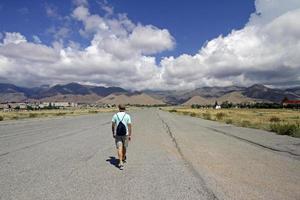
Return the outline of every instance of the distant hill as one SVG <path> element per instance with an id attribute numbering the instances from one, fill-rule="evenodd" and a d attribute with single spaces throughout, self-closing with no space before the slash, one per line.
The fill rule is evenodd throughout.
<path id="1" fill-rule="evenodd" d="M 56 85 L 52 87 L 47 87 L 43 86 L 41 87 L 29 88 L 19 87 L 12 84 L 0 84 L 0 102 L 11 102 L 32 101 L 36 100 L 43 101 L 63 101 L 86 102 L 96 102 L 101 98 L 113 93 L 128 93 L 125 89 L 118 87 L 109 87 L 89 86 L 83 85 L 76 83 L 71 83 L 64 85 Z"/>
<path id="2" fill-rule="evenodd" d="M 160 91 L 146 90 L 138 92 L 131 92 L 119 87 L 107 87 L 84 85 L 76 83 L 71 83 L 63 85 L 55 85 L 52 87 L 45 85 L 40 87 L 28 88 L 16 86 L 12 84 L 0 83 L 0 102 L 13 102 L 36 101 L 67 101 L 87 103 L 104 102 L 113 104 L 117 104 L 123 102 L 133 104 L 147 104 L 151 105 L 156 104 L 183 104 L 187 105 L 196 104 L 199 102 L 199 104 L 215 101 L 222 102 L 227 100 L 234 103 L 246 101 L 250 101 L 281 102 L 286 97 L 289 99 L 300 99 L 300 87 L 282 89 L 270 88 L 260 84 L 256 84 L 249 87 L 240 87 L 236 86 L 222 87 L 204 87 L 191 90 L 180 91 L 172 90 Z"/>
<path id="3" fill-rule="evenodd" d="M 216 101 L 220 104 L 226 101 L 236 104 L 239 103 L 247 103 L 261 101 L 263 100 L 254 99 L 244 96 L 240 91 L 238 92 L 232 92 L 225 94 L 222 96 L 217 98 L 215 97 L 210 98 L 206 98 L 199 96 L 195 96 L 190 99 L 184 103 L 182 104 L 185 105 L 191 105 L 195 104 L 202 105 L 213 105 Z"/>
<path id="4" fill-rule="evenodd" d="M 298 87 L 290 88 L 285 90 L 286 92 L 290 92 L 300 96 L 300 86 Z"/>
<path id="5" fill-rule="evenodd" d="M 165 91 L 160 91 L 146 90 L 142 91 L 142 92 L 156 99 L 158 99 L 169 104 L 180 104 L 186 101 L 189 97 L 186 97 L 185 95 L 186 91 L 177 91 L 173 90 Z"/>
<path id="6" fill-rule="evenodd" d="M 91 86 L 87 86 L 76 83 L 68 83 L 70 84 L 62 85 L 56 85 L 52 87 L 42 91 L 38 92 L 36 98 L 42 98 L 49 97 L 57 95 L 90 95 L 94 94 L 103 97 L 113 93 L 122 93 L 122 92 L 126 93 L 127 91 L 122 88 L 116 87 L 107 87 Z"/>
<path id="7" fill-rule="evenodd" d="M 135 94 L 131 95 L 119 94 L 121 95 L 116 94 L 112 94 L 108 96 L 101 99 L 102 100 L 97 101 L 97 103 L 101 103 L 118 104 L 130 104 L 149 105 L 162 105 L 166 103 L 158 99 L 156 99 L 146 94 L 142 93 L 143 94 Z"/>
<path id="8" fill-rule="evenodd" d="M 47 102 L 67 102 L 84 103 L 94 103 L 101 99 L 102 97 L 95 94 L 82 95 L 78 95 L 69 94 L 65 95 L 57 95 L 40 99 L 38 99 L 38 101 Z"/>
<path id="9" fill-rule="evenodd" d="M 194 96 L 192 97 L 187 101 L 182 104 L 185 105 L 191 105 L 195 104 L 200 105 L 210 105 L 214 103 L 215 102 L 214 99 L 209 99 L 199 96 Z"/>
<path id="10" fill-rule="evenodd" d="M 242 91 L 246 88 L 243 87 L 231 86 L 227 87 L 208 87 L 198 88 L 189 92 L 188 91 L 185 95 L 188 97 L 197 96 L 195 95 L 201 96 L 206 98 L 219 97 L 220 97 L 228 93 L 234 92 L 237 91 Z"/>
<path id="11" fill-rule="evenodd" d="M 300 95 L 298 95 L 294 93 L 286 91 L 287 90 L 275 89 L 269 88 L 263 85 L 259 84 L 256 84 L 252 86 L 247 88 L 243 91 L 243 95 L 244 95 L 251 98 L 257 99 L 261 99 L 279 103 L 286 97 L 289 99 L 299 99 L 300 97 Z"/>
<path id="12" fill-rule="evenodd" d="M 18 92 L 16 93 L 0 93 L 0 103 L 3 102 L 23 102 L 27 100 L 28 98 L 26 96 L 25 97 L 23 93 L 18 93 Z"/>

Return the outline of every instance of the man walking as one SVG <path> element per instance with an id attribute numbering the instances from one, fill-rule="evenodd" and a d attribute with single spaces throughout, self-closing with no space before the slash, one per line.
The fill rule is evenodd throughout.
<path id="1" fill-rule="evenodd" d="M 115 137 L 116 149 L 117 147 L 119 161 L 118 166 L 122 171 L 124 164 L 122 163 L 126 162 L 126 152 L 128 145 L 128 141 L 132 140 L 131 139 L 132 128 L 131 125 L 131 119 L 130 115 L 125 112 L 125 105 L 121 104 L 117 107 L 119 107 L 119 112 L 113 115 L 112 122 L 112 132 L 114 139 Z"/>

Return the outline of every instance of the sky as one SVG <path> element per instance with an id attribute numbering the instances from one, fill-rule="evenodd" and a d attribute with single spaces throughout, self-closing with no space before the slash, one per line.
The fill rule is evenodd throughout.
<path id="1" fill-rule="evenodd" d="M 47 84 L 51 85 L 75 82 L 92 85 L 111 86 L 119 86 L 126 89 L 139 90 L 147 89 L 160 90 L 181 90 L 192 89 L 205 86 L 228 86 L 232 85 L 247 86 L 258 83 L 274 87 L 292 87 L 300 85 L 300 30 L 300 0 L 229 0 L 225 1 L 215 0 L 192 0 L 180 1 L 166 0 L 162 1 L 154 0 L 150 1 L 130 0 L 28 0 L 0 0 L 0 82 L 11 83 L 22 86 L 33 87 Z"/>

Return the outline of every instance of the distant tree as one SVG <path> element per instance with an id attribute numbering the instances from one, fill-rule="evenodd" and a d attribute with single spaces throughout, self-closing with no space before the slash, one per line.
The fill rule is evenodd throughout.
<path id="1" fill-rule="evenodd" d="M 218 104 L 218 102 L 216 100 L 214 106 L 215 108 Z"/>
<path id="2" fill-rule="evenodd" d="M 26 107 L 27 110 L 34 110 L 32 106 L 28 105 Z"/>

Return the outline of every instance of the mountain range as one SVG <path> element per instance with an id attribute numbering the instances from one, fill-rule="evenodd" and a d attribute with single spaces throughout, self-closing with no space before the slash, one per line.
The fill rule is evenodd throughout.
<path id="1" fill-rule="evenodd" d="M 196 104 L 212 104 L 216 101 L 221 102 L 227 101 L 235 103 L 252 102 L 281 102 L 286 97 L 289 99 L 300 99 L 300 87 L 281 89 L 271 88 L 260 84 L 256 84 L 249 87 L 230 86 L 228 87 L 203 87 L 188 91 L 177 91 L 173 90 L 167 91 L 159 91 L 147 90 L 135 92 L 129 91 L 119 87 L 108 87 L 84 85 L 77 83 L 71 83 L 63 85 L 45 86 L 31 88 L 21 87 L 12 84 L 0 83 L 0 102 L 19 102 L 50 101 L 63 101 L 83 103 L 106 103 L 117 104 L 121 103 L 130 104 L 146 104 L 150 105 L 159 104 L 183 104 L 187 105 Z"/>

